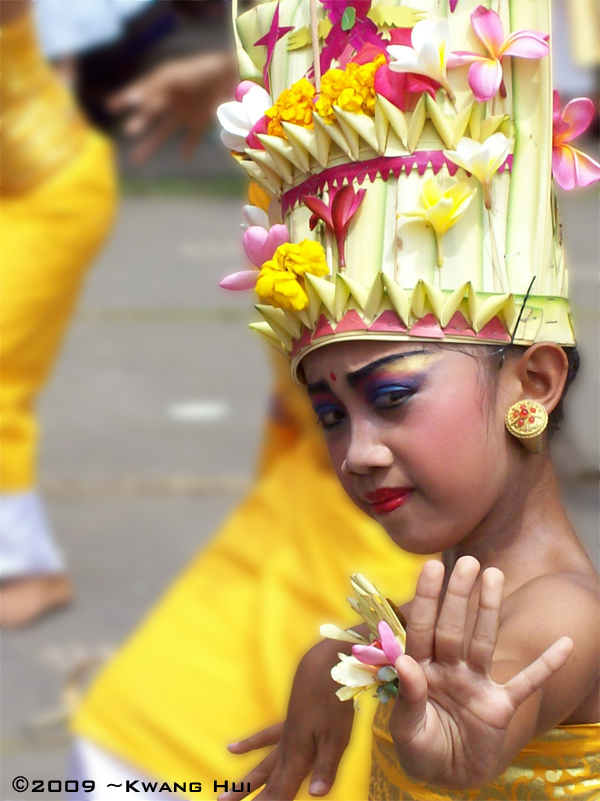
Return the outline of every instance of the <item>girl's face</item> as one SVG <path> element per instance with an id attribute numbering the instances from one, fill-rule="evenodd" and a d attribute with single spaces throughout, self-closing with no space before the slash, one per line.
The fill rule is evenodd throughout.
<path id="1" fill-rule="evenodd" d="M 497 515 L 509 476 L 509 458 L 502 412 L 487 394 L 484 369 L 478 359 L 470 354 L 437 348 L 426 343 L 392 343 L 359 341 L 335 343 L 308 354 L 303 362 L 308 392 L 319 421 L 324 429 L 332 461 L 343 487 L 358 507 L 380 522 L 395 542 L 412 553 L 434 553 L 451 548 L 467 538 L 481 524 Z"/>

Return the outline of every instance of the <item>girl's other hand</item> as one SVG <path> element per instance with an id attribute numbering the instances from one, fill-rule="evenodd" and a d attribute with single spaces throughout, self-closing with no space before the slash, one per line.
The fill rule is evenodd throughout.
<path id="1" fill-rule="evenodd" d="M 241 754 L 268 746 L 276 746 L 242 781 L 249 782 L 251 790 L 247 792 L 230 792 L 220 795 L 218 800 L 241 799 L 265 784 L 256 801 L 272 799 L 287 801 L 295 797 L 304 779 L 312 773 L 309 789 L 310 794 L 317 797 L 327 794 L 333 785 L 338 765 L 350 739 L 353 719 L 353 704 L 339 701 L 335 693 L 338 686 L 330 677 L 330 670 L 338 661 L 338 652 L 344 649 L 346 644 L 327 640 L 320 643 L 309 651 L 301 662 L 294 680 L 286 721 L 229 746 L 231 752 Z"/>
<path id="2" fill-rule="evenodd" d="M 444 568 L 440 562 L 428 562 L 422 571 L 410 612 L 407 630 L 407 653 L 396 661 L 400 689 L 390 719 L 390 730 L 402 768 L 416 780 L 451 787 L 477 787 L 497 777 L 534 733 L 539 702 L 525 710 L 528 714 L 518 715 L 520 709 L 567 660 L 573 648 L 572 639 L 562 636 L 529 665 L 516 659 L 506 684 L 496 684 L 490 676 L 498 636 L 504 576 L 500 570 L 490 567 L 483 572 L 479 588 L 475 589 L 480 567 L 476 558 L 466 556 L 457 560 L 440 610 L 439 606 L 444 580 Z M 469 626 L 469 607 L 476 607 L 476 624 Z M 514 720 L 517 731 L 508 732 Z"/>

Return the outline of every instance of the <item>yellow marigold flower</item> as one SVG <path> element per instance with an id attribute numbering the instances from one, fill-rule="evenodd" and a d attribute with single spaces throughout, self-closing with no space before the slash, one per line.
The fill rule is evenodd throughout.
<path id="1" fill-rule="evenodd" d="M 385 58 L 382 54 L 372 62 L 362 65 L 351 63 L 346 67 L 346 87 L 340 96 L 338 106 L 344 110 L 374 116 L 375 108 L 374 76 L 377 69 L 385 63 Z"/>
<path id="2" fill-rule="evenodd" d="M 304 239 L 301 243 L 284 243 L 278 247 L 272 259 L 263 264 L 256 284 L 256 291 L 261 302 L 292 311 L 303 310 L 308 304 L 308 297 L 305 290 L 303 276 L 307 273 L 317 276 L 324 276 L 329 272 L 324 251 L 320 243 Z"/>
<path id="3" fill-rule="evenodd" d="M 281 122 L 283 121 L 296 124 L 309 129 L 314 128 L 313 117 L 313 99 L 315 95 L 315 88 L 306 78 L 302 78 L 280 94 L 275 104 L 264 113 L 270 118 L 268 125 L 268 131 L 269 135 L 286 138 Z"/>
<path id="4" fill-rule="evenodd" d="M 330 69 L 324 73 L 321 80 L 320 91 L 318 99 L 315 105 L 315 109 L 319 115 L 326 123 L 330 124 L 335 121 L 335 115 L 333 111 L 333 105 L 337 103 L 338 99 L 345 88 L 346 74 L 344 70 L 338 69 Z"/>
<path id="5" fill-rule="evenodd" d="M 322 77 L 319 97 L 315 105 L 315 111 L 329 124 L 336 120 L 332 105 L 337 105 L 342 110 L 374 116 L 375 106 L 374 75 L 379 67 L 386 63 L 385 55 L 380 55 L 372 62 L 365 64 L 349 63 L 344 70 L 336 69 L 328 70 Z"/>

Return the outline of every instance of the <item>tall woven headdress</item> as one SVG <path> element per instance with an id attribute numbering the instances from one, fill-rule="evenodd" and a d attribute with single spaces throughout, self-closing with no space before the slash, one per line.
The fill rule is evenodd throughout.
<path id="1" fill-rule="evenodd" d="M 568 280 L 551 172 L 562 186 L 584 185 L 600 177 L 600 166 L 568 144 L 592 120 L 592 101 L 573 100 L 561 114 L 557 95 L 552 94 L 549 50 L 550 0 L 403 0 L 281 0 L 265 3 L 238 17 L 235 24 L 242 81 L 233 100 L 219 108 L 223 140 L 252 179 L 267 192 L 254 191 L 255 204 L 244 207 L 244 246 L 252 267 L 228 277 L 221 284 L 229 289 L 255 288 L 263 321 L 251 326 L 291 359 L 294 376 L 301 358 L 313 349 L 340 339 L 415 339 L 452 342 L 533 344 L 539 340 L 574 345 L 568 294 Z"/>

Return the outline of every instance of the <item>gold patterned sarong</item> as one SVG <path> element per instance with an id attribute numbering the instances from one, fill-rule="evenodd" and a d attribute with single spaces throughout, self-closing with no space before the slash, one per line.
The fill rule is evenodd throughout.
<path id="1" fill-rule="evenodd" d="M 507 770 L 494 782 L 477 789 L 463 790 L 450 789 L 414 782 L 405 775 L 398 764 L 388 725 L 391 706 L 380 704 L 373 725 L 373 756 L 369 798 L 373 801 L 491 801 L 511 799 L 522 801 L 554 801 L 558 799 L 589 801 L 600 799 L 600 723 L 556 727 L 538 739 L 532 741 L 521 751 Z"/>

